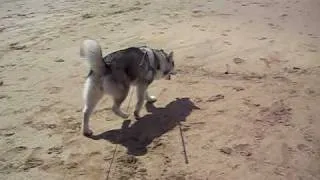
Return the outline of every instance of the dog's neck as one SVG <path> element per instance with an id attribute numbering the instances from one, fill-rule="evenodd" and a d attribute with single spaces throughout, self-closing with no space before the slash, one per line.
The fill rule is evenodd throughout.
<path id="1" fill-rule="evenodd" d="M 153 50 L 154 55 L 155 59 L 155 65 L 154 63 L 155 71 L 155 79 L 160 79 L 164 76 L 164 72 L 166 68 L 165 65 L 161 59 L 165 59 L 166 57 L 161 50 Z"/>

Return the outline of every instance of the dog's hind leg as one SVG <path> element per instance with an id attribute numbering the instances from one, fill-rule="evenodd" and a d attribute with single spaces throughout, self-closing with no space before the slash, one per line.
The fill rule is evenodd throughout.
<path id="1" fill-rule="evenodd" d="M 140 112 L 144 102 L 146 95 L 146 91 L 148 87 L 148 85 L 146 84 L 138 84 L 137 87 L 137 101 L 134 113 L 134 116 L 137 118 L 141 117 L 140 116 Z"/>
<path id="2" fill-rule="evenodd" d="M 122 89 L 117 91 L 119 92 L 116 94 L 118 95 L 114 96 L 114 103 L 112 109 L 115 114 L 125 119 L 129 117 L 129 114 L 128 114 L 124 112 L 120 109 L 121 105 L 127 96 L 130 88 L 130 86 L 124 85 L 126 86 Z"/>
<path id="3" fill-rule="evenodd" d="M 91 136 L 93 132 L 90 130 L 89 123 L 90 116 L 92 113 L 95 107 L 103 95 L 103 91 L 102 88 L 94 84 L 93 80 L 89 77 L 86 82 L 85 84 L 84 93 L 84 98 L 85 104 L 83 110 L 83 114 L 82 131 L 83 135 L 87 136 Z"/>

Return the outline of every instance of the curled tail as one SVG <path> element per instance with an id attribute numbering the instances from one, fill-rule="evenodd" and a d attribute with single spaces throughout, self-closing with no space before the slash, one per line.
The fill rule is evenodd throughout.
<path id="1" fill-rule="evenodd" d="M 80 50 L 80 57 L 86 59 L 90 68 L 95 74 L 102 75 L 105 71 L 105 65 L 103 61 L 102 53 L 101 48 L 97 41 L 93 40 L 84 40 L 81 45 Z"/>

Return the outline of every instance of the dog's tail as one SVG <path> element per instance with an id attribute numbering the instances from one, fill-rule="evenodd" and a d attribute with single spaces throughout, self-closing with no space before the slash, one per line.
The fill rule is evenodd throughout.
<path id="1" fill-rule="evenodd" d="M 103 61 L 102 53 L 101 48 L 97 41 L 93 40 L 84 40 L 81 45 L 80 50 L 80 57 L 86 59 L 90 68 L 94 73 L 98 75 L 102 75 L 104 73 L 105 69 L 105 65 Z"/>

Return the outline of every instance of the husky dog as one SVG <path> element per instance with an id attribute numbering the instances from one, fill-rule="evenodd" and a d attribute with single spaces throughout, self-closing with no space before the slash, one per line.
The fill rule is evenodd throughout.
<path id="1" fill-rule="evenodd" d="M 156 79 L 164 78 L 169 80 L 174 71 L 173 52 L 167 53 L 162 50 L 154 49 L 147 47 L 132 47 L 111 53 L 103 57 L 100 45 L 94 40 L 84 40 L 80 48 L 80 56 L 86 59 L 90 67 L 90 71 L 84 86 L 84 105 L 83 112 L 82 133 L 86 136 L 91 136 L 93 132 L 89 129 L 89 118 L 99 100 L 101 99 L 104 94 L 110 94 L 113 98 L 113 104 L 112 109 L 115 114 L 125 119 L 129 117 L 129 115 L 121 110 L 120 106 L 127 96 L 131 85 L 135 85 L 137 90 L 137 102 L 135 107 L 134 116 L 138 118 L 145 99 L 151 103 L 156 101 L 156 97 L 150 96 L 147 90 L 148 86 Z"/>

